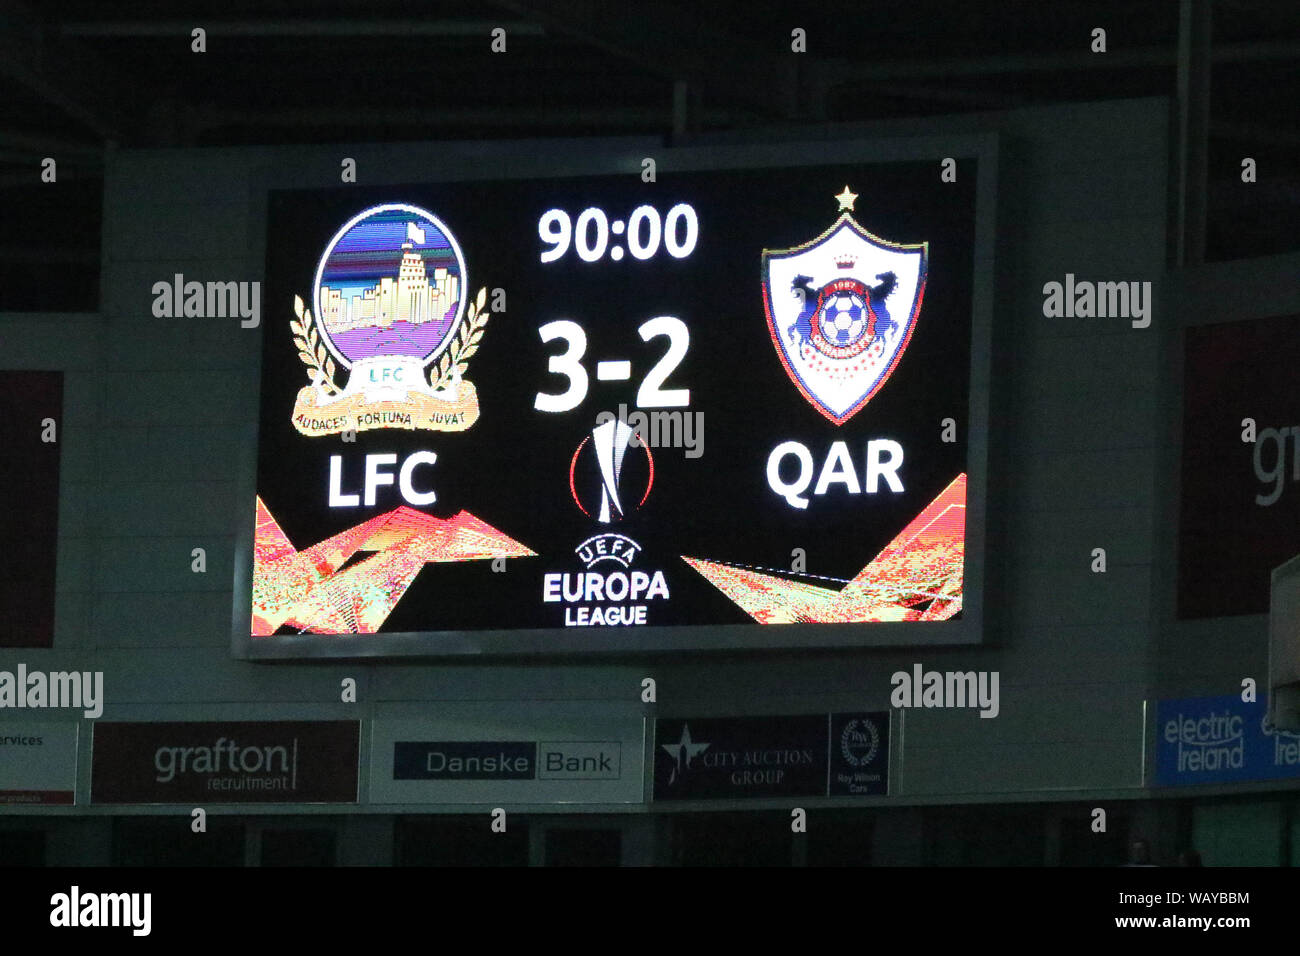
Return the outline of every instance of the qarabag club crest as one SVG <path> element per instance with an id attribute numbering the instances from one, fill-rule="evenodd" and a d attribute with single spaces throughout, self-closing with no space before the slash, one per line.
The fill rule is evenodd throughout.
<path id="1" fill-rule="evenodd" d="M 786 250 L 763 250 L 762 261 L 764 304 L 769 330 L 786 371 L 805 398 L 828 419 L 840 426 L 859 411 L 886 382 L 905 350 L 919 314 L 927 275 L 928 243 L 905 245 L 881 240 L 862 227 L 852 216 L 855 195 L 846 187 L 838 197 L 841 215 L 823 234 L 805 244 Z"/>
<path id="2" fill-rule="evenodd" d="M 311 383 L 298 392 L 292 423 L 303 435 L 318 436 L 380 428 L 463 431 L 476 421 L 480 410 L 474 385 L 462 377 L 480 344 L 489 315 L 484 309 L 486 288 L 469 302 L 466 265 L 453 233 L 432 213 L 411 205 L 391 204 L 368 208 L 344 224 L 327 246 L 316 270 L 311 310 L 295 295 L 290 331 Z M 341 368 L 350 373 L 342 386 L 335 377 Z"/>

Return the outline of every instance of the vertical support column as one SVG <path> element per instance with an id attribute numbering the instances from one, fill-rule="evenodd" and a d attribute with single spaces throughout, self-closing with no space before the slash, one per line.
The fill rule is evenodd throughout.
<path id="1" fill-rule="evenodd" d="M 1178 201 L 1176 267 L 1182 267 L 1204 262 L 1205 243 L 1210 81 L 1211 0 L 1180 0 L 1179 38 L 1177 70 L 1178 114 Z"/>
<path id="2" fill-rule="evenodd" d="M 649 867 L 655 864 L 655 818 L 646 813 L 621 816 L 618 821 L 621 837 L 620 866 Z"/>
<path id="3" fill-rule="evenodd" d="M 1276 866 L 1285 867 L 1291 867 L 1293 856 L 1292 834 L 1296 803 L 1294 795 L 1290 794 L 1284 794 L 1281 804 L 1279 816 L 1279 855 Z"/>
<path id="4" fill-rule="evenodd" d="M 1061 865 L 1062 836 L 1062 820 L 1060 807 L 1049 804 L 1045 809 L 1043 858 L 1042 865 L 1046 867 L 1057 867 Z"/>
<path id="5" fill-rule="evenodd" d="M 927 866 L 924 849 L 924 809 L 919 807 L 902 807 L 883 810 L 875 822 L 872 837 L 872 866 Z"/>
<path id="6" fill-rule="evenodd" d="M 808 867 L 808 833 L 792 834 L 791 849 L 791 865 L 794 867 Z"/>
<path id="7" fill-rule="evenodd" d="M 674 819 L 675 815 L 666 813 L 653 813 L 650 817 L 653 829 L 652 865 L 658 867 L 668 867 L 676 865 Z"/>
<path id="8" fill-rule="evenodd" d="M 259 818 L 252 818 L 244 820 L 244 842 L 245 846 L 244 861 L 244 867 L 261 867 L 262 831 L 265 821 Z"/>
<path id="9" fill-rule="evenodd" d="M 806 103 L 806 118 L 814 121 L 825 122 L 829 116 L 829 102 L 832 82 L 816 62 L 803 65 L 803 86 Z"/>
<path id="10" fill-rule="evenodd" d="M 701 101 L 701 85 L 697 82 L 692 82 L 685 79 L 673 80 L 672 97 L 672 125 L 670 141 L 672 145 L 680 145 L 700 130 Z"/>
<path id="11" fill-rule="evenodd" d="M 1126 856 L 1134 839 L 1144 839 L 1148 844 L 1153 862 L 1160 866 L 1169 866 L 1176 863 L 1178 855 L 1184 847 L 1178 845 L 1180 835 L 1178 802 L 1174 800 L 1141 800 L 1132 802 L 1129 833 L 1125 849 Z"/>
<path id="12" fill-rule="evenodd" d="M 110 866 L 113 862 L 112 857 L 113 815 L 47 818 L 49 825 L 46 831 L 46 867 L 59 867 Z"/>
<path id="13" fill-rule="evenodd" d="M 546 818 L 536 814 L 527 820 L 529 843 L 529 867 L 542 867 L 546 865 L 546 843 L 548 826 L 543 822 Z"/>
<path id="14" fill-rule="evenodd" d="M 337 865 L 342 866 L 392 866 L 396 864 L 395 851 L 396 818 L 388 815 L 352 814 L 342 818 L 340 826 L 331 821 L 336 827 Z"/>
<path id="15" fill-rule="evenodd" d="M 688 128 L 688 108 L 689 88 L 685 80 L 674 80 L 673 85 L 672 116 L 672 134 L 674 141 L 680 140 L 686 133 Z"/>

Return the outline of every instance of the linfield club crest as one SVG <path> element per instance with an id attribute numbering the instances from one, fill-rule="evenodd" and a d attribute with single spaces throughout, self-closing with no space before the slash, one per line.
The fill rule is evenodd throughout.
<path id="1" fill-rule="evenodd" d="M 463 431 L 473 425 L 480 413 L 475 386 L 463 377 L 483 335 L 489 314 L 485 309 L 486 288 L 469 302 L 467 272 L 463 255 L 453 233 L 431 212 L 407 204 L 388 204 L 365 209 L 342 226 L 328 244 L 316 270 L 310 310 L 297 295 L 290 327 L 300 360 L 306 365 L 310 384 L 299 391 L 292 416 L 295 428 L 304 435 L 319 436 L 381 428 Z M 335 379 L 341 368 L 349 372 L 345 385 Z"/>
<path id="2" fill-rule="evenodd" d="M 865 406 L 886 382 L 903 355 L 919 315 L 927 275 L 928 243 L 905 245 L 877 238 L 860 225 L 853 216 L 855 195 L 847 186 L 837 198 L 841 215 L 817 238 L 791 249 L 762 251 L 764 305 L 769 329 L 781 361 L 794 384 L 815 409 L 835 424 L 840 426 Z"/>

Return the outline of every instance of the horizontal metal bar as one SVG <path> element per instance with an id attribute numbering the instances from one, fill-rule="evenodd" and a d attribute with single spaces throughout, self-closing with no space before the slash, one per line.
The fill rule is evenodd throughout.
<path id="1" fill-rule="evenodd" d="M 58 159 L 69 156 L 75 156 L 82 165 L 87 161 L 102 161 L 104 147 L 99 145 L 68 142 L 11 130 L 0 129 L 0 149 L 5 149 L 21 154 L 26 158 L 52 156 Z"/>
<path id="2" fill-rule="evenodd" d="M 495 28 L 505 28 L 507 36 L 544 36 L 546 31 L 540 25 L 525 21 L 445 20 L 346 20 L 330 21 L 308 20 L 252 20 L 224 21 L 197 16 L 187 21 L 84 21 L 64 24 L 58 29 L 66 37 L 188 37 L 194 28 L 202 27 L 210 37 L 310 37 L 314 36 L 373 37 L 420 36 L 431 37 L 488 37 Z"/>
<path id="3" fill-rule="evenodd" d="M 414 108 L 349 109 L 319 108 L 283 109 L 248 112 L 228 110 L 202 110 L 193 115 L 192 121 L 198 129 L 207 129 L 229 126 L 354 126 L 427 125 L 432 128 L 445 127 L 452 124 L 526 128 L 553 126 L 643 124 L 671 125 L 672 118 L 670 105 L 666 103 L 663 107 L 554 108 L 540 109 L 516 108 L 432 109 Z M 709 122 L 722 123 L 737 120 L 736 111 L 704 110 L 703 118 Z"/>
<path id="4" fill-rule="evenodd" d="M 49 247 L 37 246 L 5 245 L 0 247 L 0 263 L 42 264 L 47 263 L 78 263 L 97 266 L 101 260 L 101 251 L 96 247 Z"/>
<path id="5" fill-rule="evenodd" d="M 1175 65 L 1178 51 L 1171 47 L 1111 51 L 1104 54 L 1095 54 L 1085 49 L 1075 52 L 979 57 L 955 59 L 917 59 L 864 63 L 840 60 L 809 64 L 815 75 L 832 82 L 913 77 L 946 77 L 1092 69 L 1109 69 Z M 1210 58 L 1216 63 L 1300 57 L 1300 40 L 1280 40 L 1223 44 L 1212 46 Z"/>

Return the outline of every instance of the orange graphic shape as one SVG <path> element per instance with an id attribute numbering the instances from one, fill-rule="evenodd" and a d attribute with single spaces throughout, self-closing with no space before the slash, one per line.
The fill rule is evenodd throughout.
<path id="1" fill-rule="evenodd" d="M 839 590 L 709 560 L 681 556 L 684 560 L 758 623 L 854 623 L 950 619 L 961 610 L 967 477 L 963 472 L 899 533 L 860 573 Z"/>
<path id="2" fill-rule="evenodd" d="M 298 552 L 258 496 L 254 554 L 252 635 L 267 637 L 286 624 L 301 631 L 332 634 L 377 632 L 425 564 L 536 555 L 533 551 L 464 510 L 446 520 L 404 506 L 357 525 L 304 550 Z M 376 553 L 340 571 L 357 552 Z"/>

